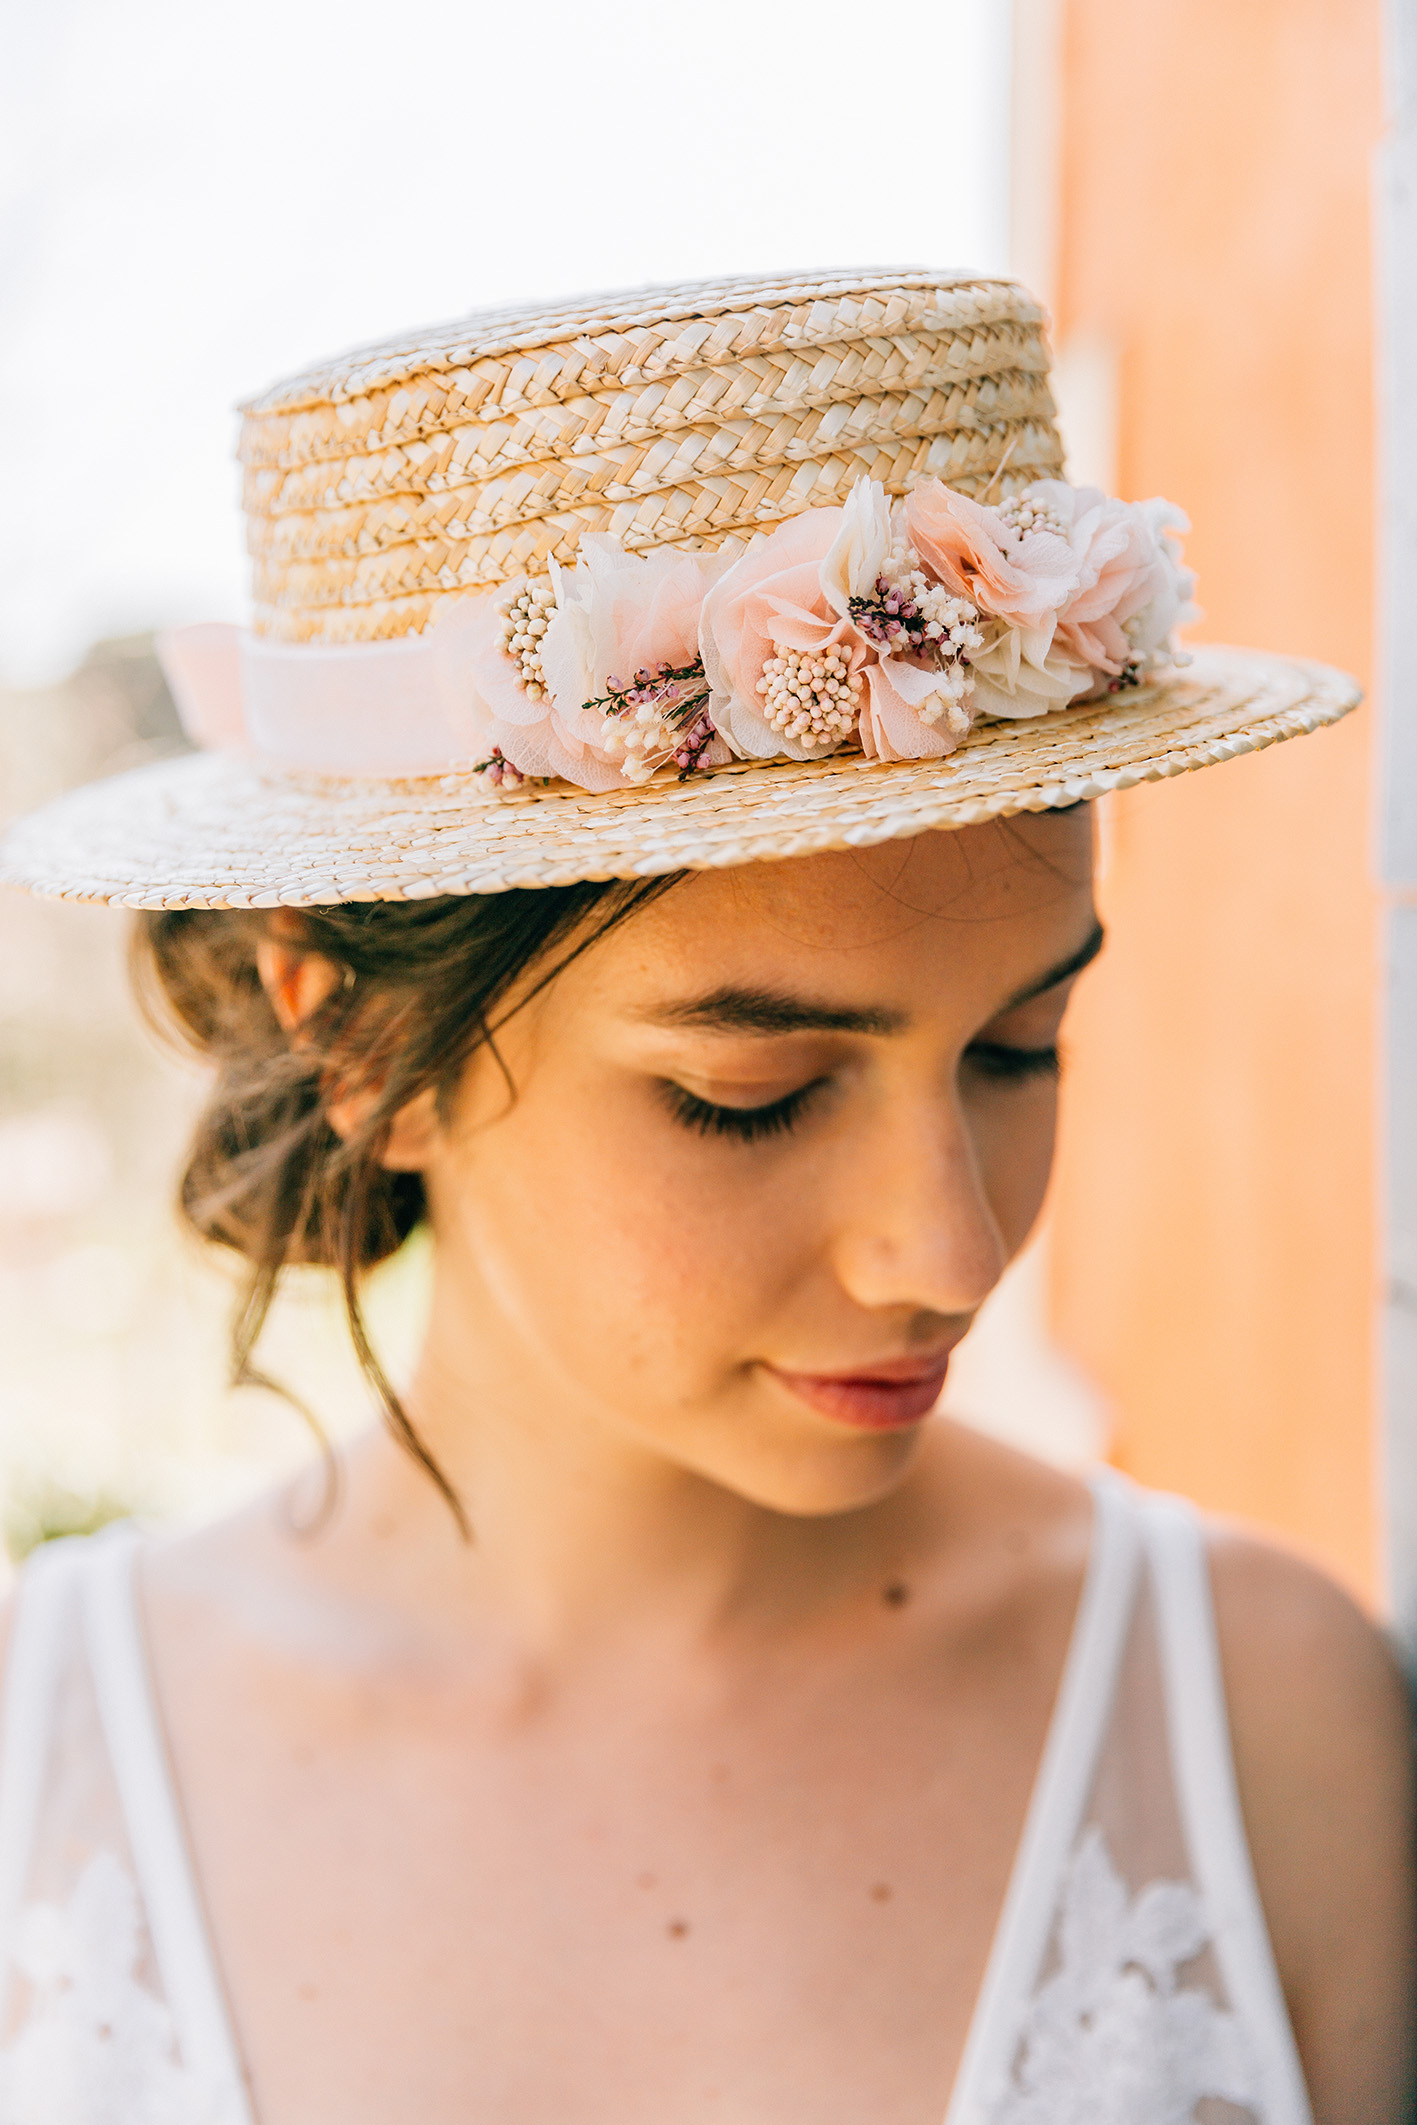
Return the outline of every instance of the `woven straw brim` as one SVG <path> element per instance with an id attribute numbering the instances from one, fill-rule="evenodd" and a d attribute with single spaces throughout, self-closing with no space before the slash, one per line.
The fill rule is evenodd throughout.
<path id="1" fill-rule="evenodd" d="M 230 755 L 205 754 L 162 763 L 77 791 L 15 825 L 0 846 L 0 880 L 44 894 L 145 908 L 302 905 L 410 899 L 725 867 L 881 842 L 1079 802 L 1251 752 L 1342 718 L 1361 698 L 1356 681 L 1323 665 L 1244 651 L 1205 649 L 1185 671 L 1100 705 L 1026 722 L 985 724 L 944 760 L 875 764 L 851 756 L 812 763 L 742 764 L 714 774 L 600 795 L 556 785 L 505 797 L 484 794 L 471 777 L 359 784 L 268 771 Z"/>

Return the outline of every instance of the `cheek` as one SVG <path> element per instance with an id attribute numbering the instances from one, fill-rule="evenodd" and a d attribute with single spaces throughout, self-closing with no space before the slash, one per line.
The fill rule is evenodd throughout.
<path id="1" fill-rule="evenodd" d="M 455 1229 L 476 1276 L 502 1314 L 579 1375 L 626 1380 L 653 1373 L 663 1390 L 674 1377 L 687 1393 L 750 1355 L 758 1327 L 777 1307 L 801 1238 L 791 1228 L 804 1217 L 800 1192 L 765 1185 L 762 1172 L 649 1116 L 640 1101 L 545 1102 L 528 1093 L 505 1118 L 465 1139 L 434 1208 L 438 1224 Z"/>
<path id="2" fill-rule="evenodd" d="M 980 1099 L 970 1120 L 981 1183 L 1010 1254 L 1022 1246 L 1039 1213 L 1047 1190 L 1055 1143 L 1058 1100 L 1057 1084 L 1047 1081 Z"/>

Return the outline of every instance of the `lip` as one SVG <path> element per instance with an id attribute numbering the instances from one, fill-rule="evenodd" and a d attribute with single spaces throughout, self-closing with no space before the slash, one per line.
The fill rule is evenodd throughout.
<path id="1" fill-rule="evenodd" d="M 880 1361 L 843 1374 L 821 1374 L 796 1372 L 768 1364 L 764 1368 L 787 1389 L 823 1416 L 857 1429 L 882 1431 L 909 1428 L 921 1422 L 934 1408 L 943 1390 L 951 1352 L 947 1351 L 922 1358 Z"/>

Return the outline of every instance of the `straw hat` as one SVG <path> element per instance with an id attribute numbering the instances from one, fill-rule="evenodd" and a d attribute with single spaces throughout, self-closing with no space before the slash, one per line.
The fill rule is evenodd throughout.
<path id="1" fill-rule="evenodd" d="M 1248 752 L 1338 719 L 1358 701 L 1355 683 L 1321 665 L 1211 648 L 1173 669 L 1147 654 L 1073 704 L 1006 697 L 1009 678 L 984 679 L 990 640 L 997 675 L 1018 652 L 1002 623 L 928 586 L 960 649 L 926 647 L 904 678 L 872 591 L 837 601 L 757 684 L 756 695 L 786 701 L 798 649 L 843 708 L 829 735 L 779 716 L 770 737 L 753 687 L 724 715 L 721 641 L 638 673 L 680 737 L 699 714 L 688 751 L 634 755 L 630 681 L 531 732 L 560 698 L 536 659 L 548 619 L 590 597 L 580 579 L 653 559 L 665 583 L 701 571 L 698 595 L 721 601 L 777 549 L 802 555 L 815 539 L 879 537 L 866 573 L 900 566 L 900 497 L 941 494 L 967 527 L 1010 509 L 1008 538 L 1041 529 L 1059 551 L 1068 526 L 1049 515 L 1063 470 L 1041 309 L 1014 283 L 970 274 L 886 271 L 703 282 L 544 308 L 495 310 L 354 354 L 281 385 L 246 406 L 240 449 L 255 589 L 251 631 L 189 630 L 170 647 L 169 671 L 189 728 L 213 748 L 80 790 L 13 826 L 0 849 L 0 877 L 34 891 L 146 907 L 299 905 L 485 891 L 711 867 L 875 842 L 1076 801 Z M 512 723 L 486 720 L 488 642 L 523 690 Z M 906 696 L 921 718 L 899 739 Z"/>

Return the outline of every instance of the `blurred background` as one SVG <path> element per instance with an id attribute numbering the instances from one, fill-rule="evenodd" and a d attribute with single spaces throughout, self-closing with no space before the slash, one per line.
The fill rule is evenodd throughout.
<path id="1" fill-rule="evenodd" d="M 242 616 L 246 576 L 232 451 L 238 398 L 337 348 L 498 301 L 742 270 L 915 261 L 1016 272 L 1051 308 L 1069 471 L 1132 498 L 1165 492 L 1190 511 L 1207 638 L 1309 654 L 1359 672 L 1377 705 L 1329 733 L 1104 806 L 1102 899 L 1113 942 L 1076 1008 L 1058 1175 L 1045 1227 L 960 1353 L 950 1391 L 959 1412 L 1068 1463 L 1106 1454 L 1138 1475 L 1259 1523 L 1321 1558 L 1366 1598 L 1417 1622 L 1417 1124 L 1417 932 L 1417 660 L 1382 617 L 1417 602 L 1417 432 L 1401 396 L 1417 374 L 1417 0 L 1160 0 L 925 0 L 900 28 L 833 0 L 719 0 L 708 10 L 542 0 L 532 38 L 521 10 L 460 0 L 420 32 L 371 1 L 247 0 L 240 9 L 175 0 L 0 0 L 0 465 L 0 816 L 182 742 L 149 645 L 161 625 Z M 125 988 L 125 919 L 110 910 L 0 899 L 0 1518 L 10 1550 L 120 1512 L 203 1515 L 310 1459 L 311 1437 L 286 1404 L 224 1384 L 228 1273 L 180 1237 L 169 1202 L 201 1078 L 140 1025 Z M 294 1284 L 271 1327 L 267 1359 L 340 1435 L 366 1413 L 330 1294 L 314 1275 Z M 375 1281 L 374 1327 L 396 1370 L 416 1342 L 427 1262 L 418 1240 Z"/>

